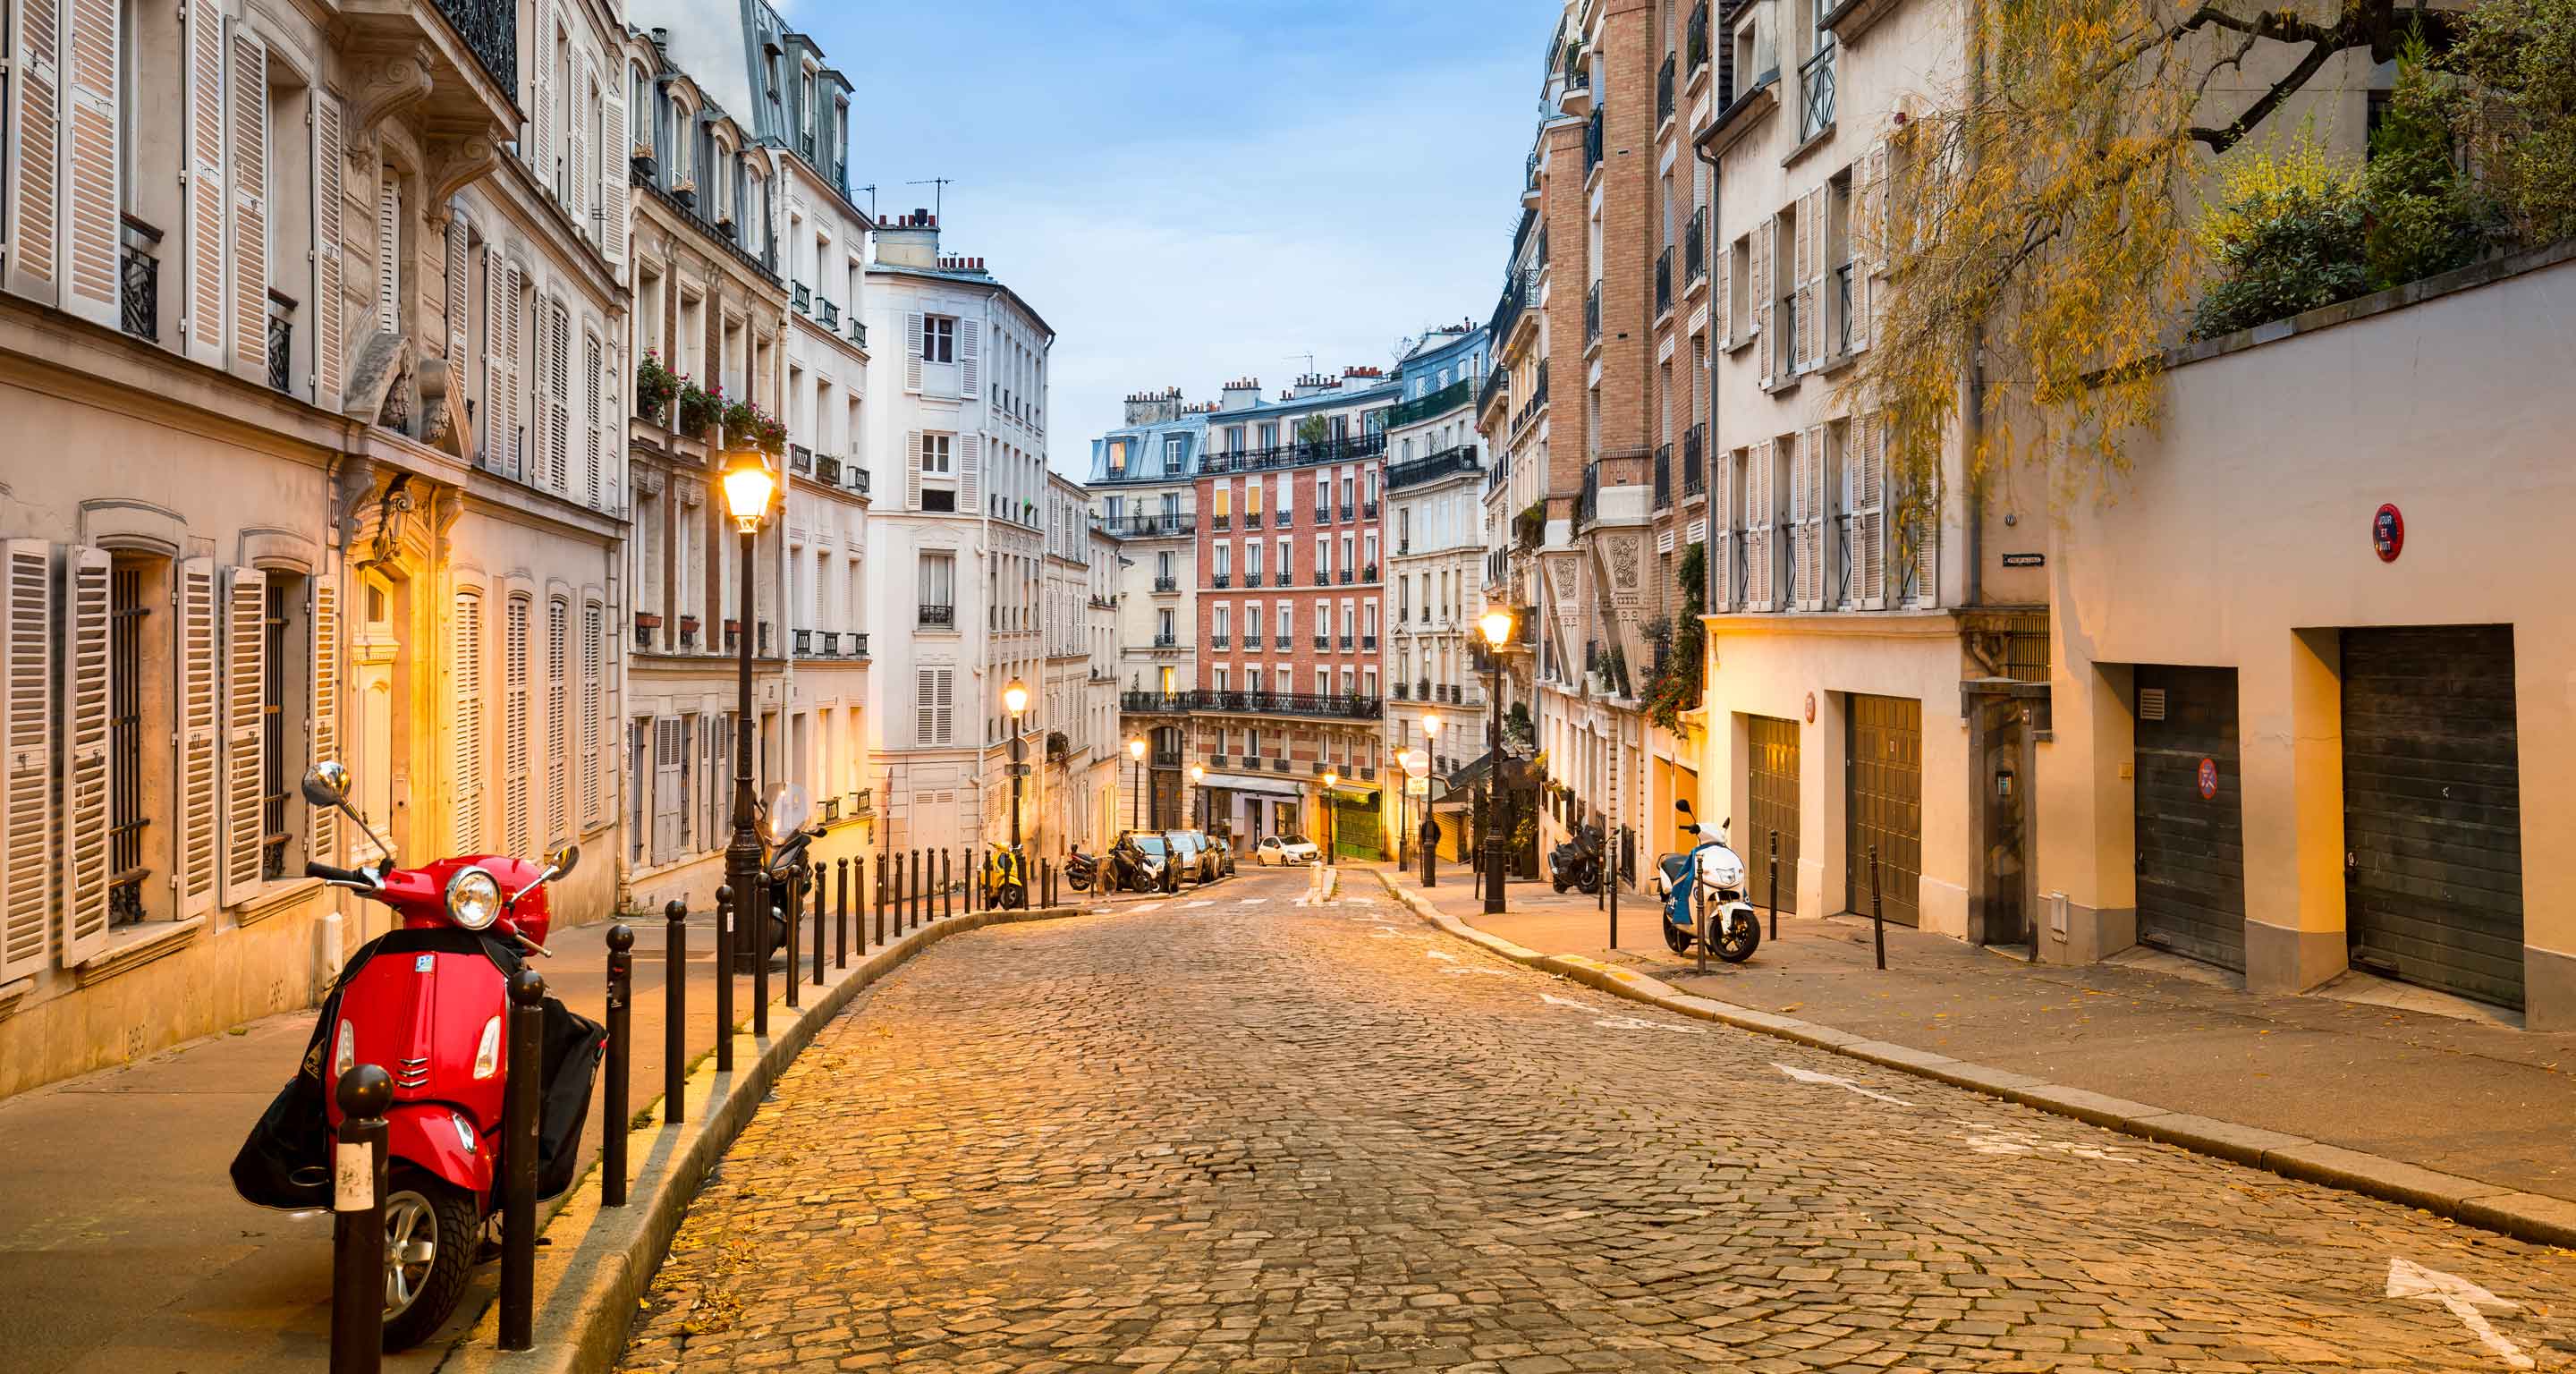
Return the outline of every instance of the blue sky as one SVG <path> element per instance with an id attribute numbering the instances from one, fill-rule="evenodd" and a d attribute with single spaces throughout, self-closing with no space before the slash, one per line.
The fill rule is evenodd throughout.
<path id="1" fill-rule="evenodd" d="M 932 188 L 904 182 L 947 176 L 943 248 L 983 258 L 1055 327 L 1049 431 L 1053 465 L 1079 476 L 1094 436 L 1118 422 L 1124 395 L 1177 384 L 1198 401 L 1234 375 L 1257 375 L 1275 393 L 1314 357 L 1319 370 L 1389 362 L 1397 341 L 1435 324 L 1486 318 L 1498 293 L 1535 117 L 1543 53 L 1561 7 L 1549 0 L 1393 0 L 1311 3 L 995 0 L 896 5 L 800 0 L 785 10 L 855 83 L 853 182 L 876 184 L 884 213 L 932 203 Z"/>

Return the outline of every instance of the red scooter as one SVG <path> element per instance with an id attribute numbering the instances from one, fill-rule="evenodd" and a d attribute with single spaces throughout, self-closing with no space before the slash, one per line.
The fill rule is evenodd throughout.
<path id="1" fill-rule="evenodd" d="M 482 1249 L 481 1232 L 498 1207 L 502 1119 L 508 1078 L 507 987 L 528 954 L 543 955 L 551 918 L 545 886 L 574 870 L 579 846 L 567 846 L 539 865 L 506 855 L 454 857 L 403 870 L 347 799 L 351 780 L 341 764 L 325 761 L 303 779 L 304 799 L 348 814 L 387 857 L 353 870 L 309 863 L 306 874 L 385 902 L 402 918 L 399 927 L 356 951 L 326 1000 L 298 1073 L 263 1115 L 231 1167 L 236 1189 L 251 1203 L 299 1212 L 330 1206 L 330 1148 L 341 1120 L 334 1090 L 339 1076 L 363 1061 L 385 1068 L 394 1085 L 387 1132 L 390 1179 L 386 1202 L 385 1346 L 405 1349 L 435 1332 L 453 1312 Z M 545 998 L 538 1193 L 550 1197 L 569 1186 L 605 1031 Z"/>

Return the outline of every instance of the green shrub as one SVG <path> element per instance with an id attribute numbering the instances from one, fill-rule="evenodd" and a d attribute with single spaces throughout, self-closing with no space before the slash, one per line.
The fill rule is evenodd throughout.
<path id="1" fill-rule="evenodd" d="M 2458 83 L 2430 69 L 2421 35 L 2410 36 L 2400 54 L 2398 79 L 2380 125 L 2374 133 L 2361 187 L 2369 215 L 2365 257 L 2374 291 L 2466 266 L 2489 251 L 2495 217 L 2490 201 L 2474 180 L 2459 171 L 2452 129 L 2462 107 Z"/>
<path id="2" fill-rule="evenodd" d="M 2285 318 L 2372 290 L 2365 260 L 2369 222 L 2365 197 L 2357 174 L 2331 165 L 2313 145 L 2302 142 L 2284 153 L 2256 152 L 2221 174 L 2222 201 L 2202 225 L 2201 236 L 2220 270 L 2195 311 L 2192 333 L 2204 339 Z"/>
<path id="3" fill-rule="evenodd" d="M 2441 61 L 2442 70 L 2462 79 L 2451 108 L 2452 124 L 2463 135 L 2469 158 L 2497 207 L 2508 241 L 2531 247 L 2576 236 L 2576 0 L 2484 0 L 2458 15 L 2460 39 Z"/>

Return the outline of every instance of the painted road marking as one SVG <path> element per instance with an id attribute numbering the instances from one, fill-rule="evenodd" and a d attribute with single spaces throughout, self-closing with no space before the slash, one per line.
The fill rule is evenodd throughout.
<path id="1" fill-rule="evenodd" d="M 1511 971 L 1506 969 L 1483 967 L 1452 966 L 1438 970 L 1442 975 L 1453 976 L 1486 975 L 1491 976 L 1511 976 Z"/>
<path id="2" fill-rule="evenodd" d="M 1917 1104 L 1864 1088 L 1852 1079 L 1799 1068 L 1775 1062 L 1773 1067 L 1798 1082 L 1811 1084 L 1836 1086 L 1861 1096 L 1897 1105 L 1911 1107 Z"/>
<path id="3" fill-rule="evenodd" d="M 1254 906 L 1266 904 L 1271 899 L 1267 897 L 1254 897 L 1250 898 L 1238 899 L 1237 906 Z"/>
<path id="4" fill-rule="evenodd" d="M 1155 901 L 1135 905 L 1129 909 L 1135 912 L 1140 913 L 1152 912 L 1161 909 L 1166 903 L 1162 901 Z"/>
<path id="5" fill-rule="evenodd" d="M 2101 1161 L 2120 1161 L 2132 1158 L 2115 1149 L 2099 1146 L 2044 1139 L 2030 1131 L 1983 1127 L 1976 1121 L 1954 1117 L 1956 1124 L 1972 1127 L 1972 1131 L 1956 1134 L 1956 1138 L 1966 1141 L 1973 1152 L 1991 1155 L 2025 1155 L 2048 1152 Z"/>
<path id="6" fill-rule="evenodd" d="M 1427 949 L 1425 953 L 1427 957 L 1446 962 L 1456 962 L 1457 956 L 1441 950 L 1433 949 Z"/>
<path id="7" fill-rule="evenodd" d="M 2394 1299 L 2421 1299 L 2441 1303 L 2511 1369 L 2536 1369 L 2536 1362 L 2491 1326 L 2481 1309 L 2512 1310 L 2519 1306 L 2455 1275 L 2432 1270 L 2402 1258 L 2391 1257 L 2385 1296 Z"/>
<path id="8" fill-rule="evenodd" d="M 1541 992 L 1539 998 L 1543 1004 L 1567 1007 L 1586 1012 L 1592 1012 L 1596 1009 L 1585 1003 L 1571 999 L 1563 998 L 1551 993 Z"/>
<path id="9" fill-rule="evenodd" d="M 1201 899 L 1191 901 L 1184 904 L 1186 908 L 1194 909 L 1205 908 L 1217 905 L 1213 899 Z"/>
<path id="10" fill-rule="evenodd" d="M 1594 1024 L 1603 1028 L 1629 1030 L 1652 1030 L 1694 1035 L 1707 1033 L 1707 1027 L 1657 1022 L 1631 1015 L 1601 1016 Z M 1579 1001 L 1543 992 L 1539 996 L 1543 1004 L 1567 1007 L 1589 1014 L 1603 1010 Z"/>

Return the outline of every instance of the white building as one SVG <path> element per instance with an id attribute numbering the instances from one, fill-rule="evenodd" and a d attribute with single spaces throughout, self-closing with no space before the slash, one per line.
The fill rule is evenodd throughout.
<path id="1" fill-rule="evenodd" d="M 870 537 L 877 575 L 867 580 L 867 617 L 874 639 L 869 749 L 889 847 L 899 849 L 1005 840 L 1009 820 L 1002 687 L 1015 678 L 1032 686 L 1043 681 L 1041 572 L 1048 479 L 1044 461 L 1047 359 L 1054 335 L 1042 318 L 975 258 L 941 256 L 937 218 L 919 210 L 875 227 L 862 296 L 870 336 L 887 341 L 873 355 L 862 453 L 875 482 Z"/>
<path id="2" fill-rule="evenodd" d="M 1489 339 L 1481 326 L 1458 326 L 1429 333 L 1399 365 L 1404 398 L 1389 412 L 1385 482 L 1388 610 L 1386 729 L 1391 760 L 1408 750 L 1426 750 L 1433 765 L 1423 796 L 1409 796 L 1400 782 L 1387 793 L 1394 800 L 1387 820 L 1399 840 L 1391 852 L 1410 856 L 1425 804 L 1434 806 L 1456 844 L 1462 844 L 1467 800 L 1444 804 L 1442 779 L 1481 754 L 1487 692 L 1469 651 L 1475 625 L 1483 611 L 1487 480 L 1473 412 L 1488 371 Z M 1425 730 L 1425 718 L 1436 714 L 1441 730 Z"/>

